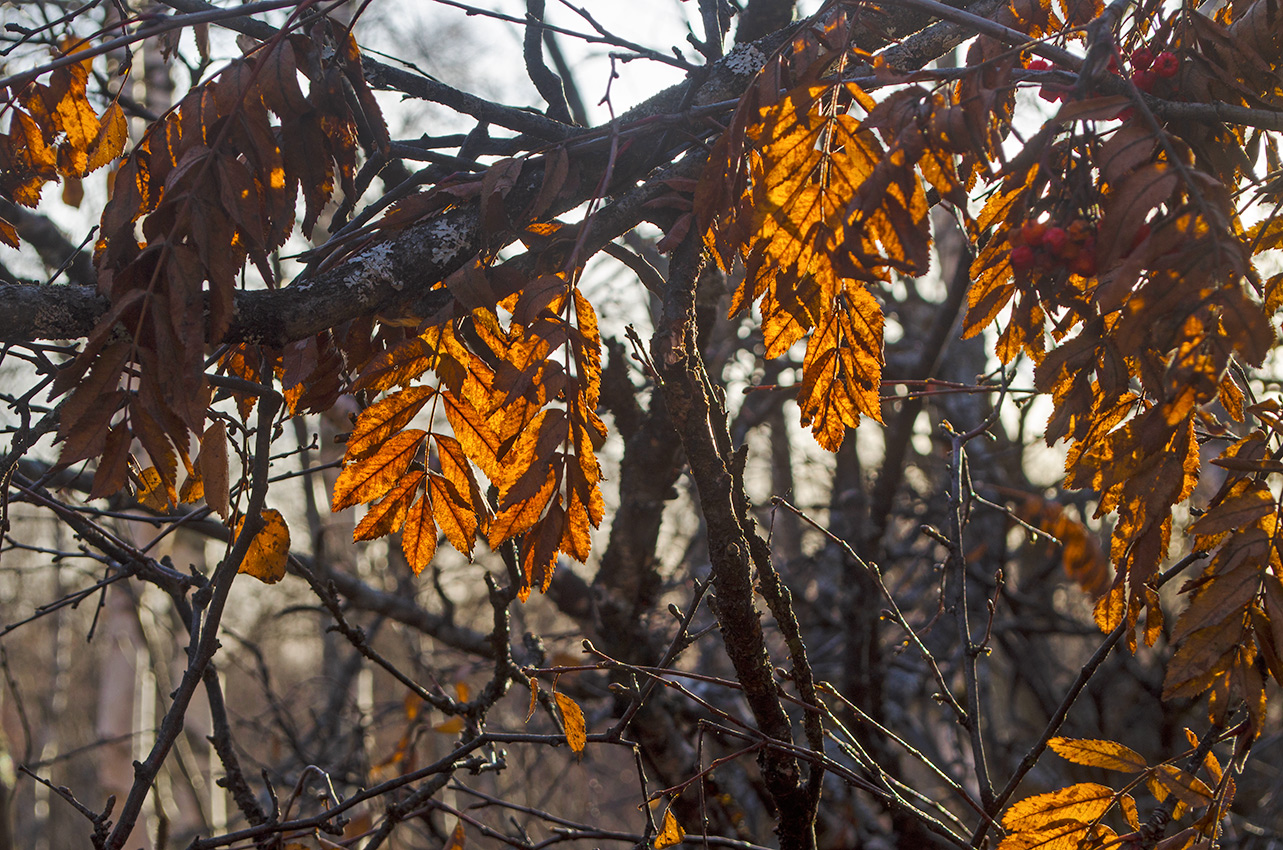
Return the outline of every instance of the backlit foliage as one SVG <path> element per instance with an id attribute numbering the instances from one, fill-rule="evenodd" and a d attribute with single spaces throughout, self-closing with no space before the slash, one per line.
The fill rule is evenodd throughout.
<path id="1" fill-rule="evenodd" d="M 1236 783 L 1209 750 L 1225 736 L 1245 758 L 1267 717 L 1267 678 L 1283 683 L 1283 460 L 1283 410 L 1277 397 L 1255 398 L 1249 376 L 1275 349 L 1283 280 L 1261 257 L 1280 248 L 1277 136 L 1249 122 L 1280 107 L 1280 41 L 1246 36 L 1282 25 L 1274 3 L 1229 3 L 1209 17 L 1190 6 L 1117 9 L 1084 1 L 1059 10 L 1016 0 L 992 19 L 1028 41 L 984 31 L 969 44 L 962 68 L 936 74 L 896 65 L 892 51 L 860 46 L 881 18 L 873 3 L 833 2 L 794 29 L 699 142 L 707 152 L 697 180 L 676 177 L 658 203 L 682 210 L 663 247 L 694 239 L 734 281 L 729 314 L 757 313 L 766 358 L 802 353 L 796 391 L 801 425 L 832 453 L 865 418 L 883 422 L 884 308 L 889 292 L 902 278 L 927 276 L 944 219 L 962 234 L 972 279 L 961 336 L 988 335 L 1004 389 L 1024 365 L 1051 409 L 1044 438 L 1067 446 L 1066 486 L 1082 490 L 1112 530 L 1104 550 L 1062 506 L 1031 495 L 1013 511 L 1027 525 L 1059 539 L 1066 570 L 1093 601 L 1100 631 L 1153 645 L 1164 631 L 1159 579 L 1174 542 L 1211 555 L 1200 575 L 1184 583 L 1163 698 L 1206 698 L 1212 730 L 1156 765 L 1118 741 L 1051 738 L 1048 746 L 1071 763 L 1125 775 L 1112 785 L 1086 781 L 1026 797 L 985 815 L 1003 828 L 998 849 L 1140 847 L 1155 828 L 1139 819 L 1136 795 L 1147 791 L 1183 824 L 1168 849 L 1215 841 Z M 95 461 L 92 497 L 112 496 L 133 483 L 142 504 L 157 511 L 201 499 L 239 535 L 249 506 L 224 413 L 211 413 L 216 392 L 235 400 L 242 434 L 276 391 L 290 414 L 328 410 L 343 393 L 359 400 L 330 507 L 366 506 L 355 540 L 394 536 L 415 573 L 432 564 L 440 538 L 471 558 L 480 541 L 519 564 L 519 599 L 548 588 L 560 557 L 586 562 L 602 520 L 602 340 L 596 309 L 580 285 L 609 186 L 584 190 L 584 156 L 616 157 L 619 130 L 499 160 L 396 200 L 382 215 L 305 257 L 309 275 L 369 262 L 375 251 L 422 221 L 442 221 L 437 313 L 379 318 L 363 315 L 280 346 L 230 336 L 237 294 L 255 277 L 267 288 L 285 287 L 271 258 L 296 229 L 310 237 L 331 200 L 355 205 L 359 169 L 388 156 L 391 143 L 350 32 L 327 21 L 262 43 L 206 80 L 129 144 L 120 104 L 96 110 L 85 95 L 92 57 L 5 90 L 8 132 L 0 141 L 0 192 L 31 207 L 49 181 L 71 182 L 115 162 L 93 255 L 99 292 L 110 304 L 54 383 L 62 466 Z M 272 583 L 286 573 L 290 533 L 280 512 L 261 507 L 242 571 Z M 592 725 L 574 699 L 555 692 L 567 742 L 580 755 Z M 1020 125 L 1018 104 L 1040 94 L 1053 105 L 1040 128 Z M 683 829 L 666 811 L 653 847 L 680 843 Z M 1237 109 L 1177 120 L 1180 106 Z M 0 220 L 0 240 L 18 245 L 15 227 Z M 150 462 L 141 469 L 132 454 L 135 439 Z M 583 202 L 581 222 L 561 218 Z M 1212 497 L 1191 500 L 1202 482 Z"/>

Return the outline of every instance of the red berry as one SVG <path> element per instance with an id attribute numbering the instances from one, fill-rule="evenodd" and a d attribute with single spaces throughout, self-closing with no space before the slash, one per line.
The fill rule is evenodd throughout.
<path id="1" fill-rule="evenodd" d="M 1147 69 L 1143 70 L 1133 71 L 1132 80 L 1138 89 L 1147 93 L 1151 91 L 1158 79 L 1157 74 L 1152 70 Z"/>
<path id="2" fill-rule="evenodd" d="M 1029 61 L 1027 65 L 1027 69 L 1033 71 L 1041 71 L 1050 70 L 1052 67 L 1048 61 L 1040 58 L 1036 58 Z"/>
<path id="3" fill-rule="evenodd" d="M 1069 241 L 1069 236 L 1065 229 L 1058 227 L 1049 227 L 1043 235 L 1042 245 L 1047 251 L 1056 256 L 1061 255 Z"/>
<path id="4" fill-rule="evenodd" d="M 1023 244 L 1027 245 L 1033 248 L 1039 247 L 1042 243 L 1047 227 L 1044 223 L 1038 222 L 1027 222 L 1020 228 L 1019 237 Z"/>
<path id="5" fill-rule="evenodd" d="M 1014 269 L 1019 270 L 1025 270 L 1033 266 L 1036 258 L 1034 249 L 1027 245 L 1020 245 L 1011 249 L 1010 254 L 1010 260 Z"/>
<path id="6" fill-rule="evenodd" d="M 1154 53 L 1147 47 L 1140 47 L 1131 54 L 1130 61 L 1133 69 L 1137 71 L 1148 70 L 1154 61 Z"/>
<path id="7" fill-rule="evenodd" d="M 1165 78 L 1169 78 L 1173 77 L 1178 73 L 1179 67 L 1179 60 L 1176 55 L 1169 51 L 1163 51 L 1154 59 L 1153 66 L 1153 71 L 1158 77 Z"/>

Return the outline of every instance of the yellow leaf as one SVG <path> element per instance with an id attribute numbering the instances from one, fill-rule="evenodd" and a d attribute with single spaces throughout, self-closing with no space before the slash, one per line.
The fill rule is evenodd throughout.
<path id="1" fill-rule="evenodd" d="M 679 844 L 685 836 L 685 831 L 677 821 L 670 808 L 664 814 L 662 827 L 652 844 L 653 850 L 659 850 Z"/>
<path id="2" fill-rule="evenodd" d="M 265 509 L 261 515 L 264 523 L 263 528 L 255 535 L 239 568 L 239 572 L 251 575 L 268 584 L 276 583 L 284 577 L 290 548 L 290 535 L 288 527 L 281 513 L 274 509 Z M 244 524 L 244 517 L 237 525 L 238 535 Z"/>
<path id="3" fill-rule="evenodd" d="M 559 692 L 554 692 L 555 699 L 562 716 L 567 741 L 572 751 L 577 755 L 582 755 L 586 745 L 586 727 L 585 720 L 582 710 L 574 700 Z"/>
<path id="4" fill-rule="evenodd" d="M 197 460 L 197 465 L 203 485 L 205 501 L 210 508 L 226 521 L 229 510 L 229 483 L 228 450 L 225 425 L 221 420 L 216 420 L 206 430 L 200 441 L 200 450 Z"/>
<path id="5" fill-rule="evenodd" d="M 1136 752 L 1125 746 L 1109 740 L 1083 739 L 1073 739 L 1061 737 L 1054 737 L 1047 743 L 1057 754 L 1074 763 L 1092 767 L 1097 767 L 1131 773 L 1139 772 L 1148 769 L 1146 761 Z"/>

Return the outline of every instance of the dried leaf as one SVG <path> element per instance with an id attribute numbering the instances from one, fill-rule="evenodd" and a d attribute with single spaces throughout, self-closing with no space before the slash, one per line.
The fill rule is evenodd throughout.
<path id="1" fill-rule="evenodd" d="M 197 464 L 203 486 L 204 499 L 210 508 L 226 521 L 228 517 L 230 502 L 228 448 L 225 425 L 222 420 L 215 420 L 206 430 L 201 439 Z"/>
<path id="2" fill-rule="evenodd" d="M 586 730 L 585 719 L 581 708 L 573 699 L 559 692 L 553 692 L 558 707 L 561 713 L 567 741 L 572 751 L 577 755 L 582 755 L 586 745 Z"/>
<path id="3" fill-rule="evenodd" d="M 686 833 L 677 821 L 670 808 L 664 814 L 662 826 L 652 843 L 653 850 L 659 850 L 680 844 L 684 838 Z"/>
<path id="4" fill-rule="evenodd" d="M 288 527 L 281 513 L 274 509 L 265 509 L 262 513 L 263 527 L 254 537 L 239 567 L 238 572 L 251 575 L 268 585 L 279 581 L 285 576 L 290 548 L 290 535 Z M 244 517 L 237 524 L 236 533 L 239 534 L 244 525 Z"/>

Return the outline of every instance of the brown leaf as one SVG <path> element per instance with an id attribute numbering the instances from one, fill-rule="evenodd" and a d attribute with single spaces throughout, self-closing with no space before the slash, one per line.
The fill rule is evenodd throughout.
<path id="1" fill-rule="evenodd" d="M 203 485 L 205 501 L 212 510 L 225 520 L 228 518 L 230 503 L 229 470 L 229 457 L 225 423 L 216 419 L 206 430 L 200 441 L 200 447 L 197 463 Z"/>

